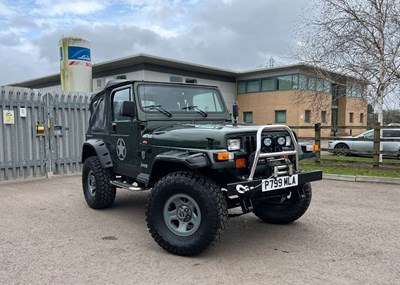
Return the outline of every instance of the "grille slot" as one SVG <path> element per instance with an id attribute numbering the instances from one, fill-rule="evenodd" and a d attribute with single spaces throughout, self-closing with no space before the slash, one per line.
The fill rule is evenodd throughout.
<path id="1" fill-rule="evenodd" d="M 250 154 L 256 151 L 257 144 L 256 137 L 257 136 L 245 136 L 243 140 L 244 141 L 244 145 L 245 151 L 249 154 Z"/>

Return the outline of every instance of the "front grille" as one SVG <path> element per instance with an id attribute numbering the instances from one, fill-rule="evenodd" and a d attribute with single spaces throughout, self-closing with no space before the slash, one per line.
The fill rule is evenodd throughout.
<path id="1" fill-rule="evenodd" d="M 257 143 L 256 136 L 245 136 L 243 139 L 244 145 L 244 149 L 246 153 L 250 154 L 256 151 L 257 145 Z"/>

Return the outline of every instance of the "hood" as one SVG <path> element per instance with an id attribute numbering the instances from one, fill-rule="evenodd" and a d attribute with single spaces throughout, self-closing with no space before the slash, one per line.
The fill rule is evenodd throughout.
<path id="1" fill-rule="evenodd" d="M 210 149 L 222 149 L 226 148 L 226 138 L 242 134 L 250 134 L 255 135 L 259 127 L 254 125 L 243 125 L 221 124 L 180 124 L 178 125 L 156 128 L 149 134 L 145 136 L 151 144 L 156 145 L 175 147 Z"/>

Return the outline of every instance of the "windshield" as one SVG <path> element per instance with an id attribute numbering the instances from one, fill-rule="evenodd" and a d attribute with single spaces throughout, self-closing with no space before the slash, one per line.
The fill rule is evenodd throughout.
<path id="1" fill-rule="evenodd" d="M 222 101 L 220 93 L 216 89 L 196 86 L 191 86 L 147 84 L 141 84 L 138 88 L 138 93 L 140 105 L 143 111 L 150 113 L 158 112 L 167 114 L 182 113 L 192 113 L 205 117 L 210 113 L 221 113 L 226 110 Z"/>

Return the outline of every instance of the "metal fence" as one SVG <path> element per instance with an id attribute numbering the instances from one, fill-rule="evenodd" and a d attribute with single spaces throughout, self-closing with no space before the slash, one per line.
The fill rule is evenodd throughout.
<path id="1" fill-rule="evenodd" d="M 89 118 L 89 103 L 90 95 L 77 93 L 63 94 L 47 93 L 43 94 L 36 90 L 19 88 L 2 87 L 0 99 L 0 181 L 40 177 L 47 177 L 50 173 L 59 174 L 67 174 L 81 171 L 80 157 L 82 144 L 84 140 Z"/>

